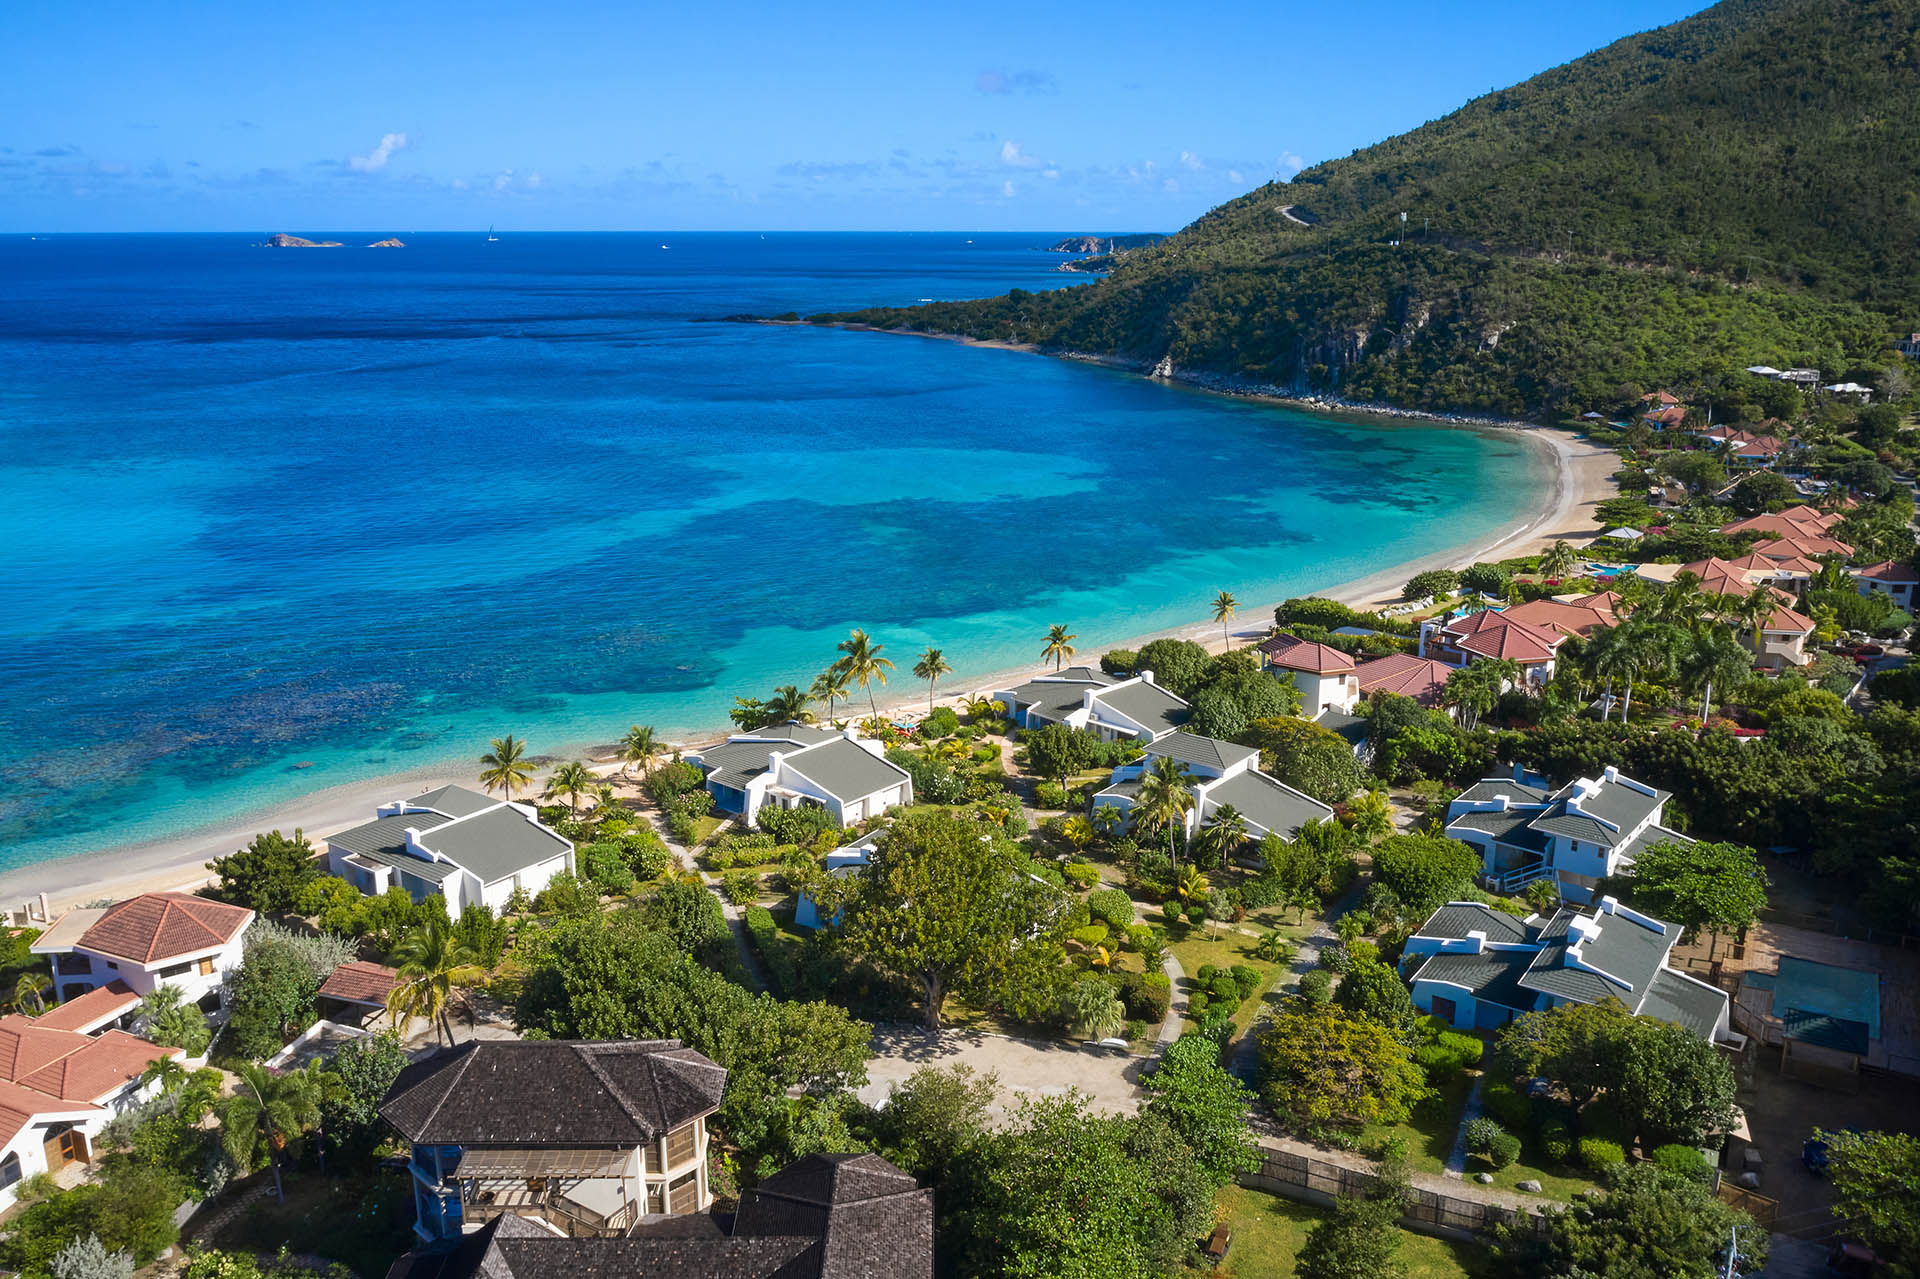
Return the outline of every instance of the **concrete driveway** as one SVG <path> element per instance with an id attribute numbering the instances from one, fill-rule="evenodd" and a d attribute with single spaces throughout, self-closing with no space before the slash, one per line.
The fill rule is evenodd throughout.
<path id="1" fill-rule="evenodd" d="M 1005 1116 L 1017 1105 L 1018 1095 L 1059 1096 L 1075 1088 L 1091 1096 L 1093 1109 L 1106 1113 L 1133 1113 L 1144 1095 L 1136 1082 L 1142 1072 L 1155 1058 L 1109 1054 L 1062 1044 L 950 1029 L 933 1035 L 916 1027 L 877 1027 L 872 1040 L 876 1055 L 868 1064 L 869 1084 L 858 1092 L 863 1101 L 876 1105 L 885 1101 L 891 1084 L 902 1082 L 920 1067 L 965 1064 L 980 1073 L 997 1072 L 1001 1086 L 1001 1103 L 994 1108 L 997 1116 Z"/>

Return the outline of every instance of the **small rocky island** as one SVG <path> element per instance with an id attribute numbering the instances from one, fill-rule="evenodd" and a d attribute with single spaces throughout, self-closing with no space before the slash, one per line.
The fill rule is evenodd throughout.
<path id="1" fill-rule="evenodd" d="M 403 242 L 397 238 L 391 237 L 373 242 L 366 247 L 374 248 L 400 248 L 404 247 Z"/>
<path id="2" fill-rule="evenodd" d="M 1113 255 L 1158 243 L 1168 237 L 1163 233 L 1139 233 L 1112 236 L 1082 235 L 1068 237 L 1051 246 L 1047 251 L 1056 253 Z"/>
<path id="3" fill-rule="evenodd" d="M 286 248 L 327 247 L 342 247 L 342 243 L 337 241 L 316 241 L 284 233 L 275 233 L 265 243 L 265 247 Z"/>

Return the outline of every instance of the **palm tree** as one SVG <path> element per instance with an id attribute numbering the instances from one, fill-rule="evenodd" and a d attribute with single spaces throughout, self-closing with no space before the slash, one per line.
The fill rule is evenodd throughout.
<path id="1" fill-rule="evenodd" d="M 1212 606 L 1213 620 L 1220 622 L 1223 628 L 1223 641 L 1227 647 L 1231 648 L 1231 640 L 1228 623 L 1237 610 L 1238 602 L 1234 594 L 1222 589 L 1217 595 Z"/>
<path id="2" fill-rule="evenodd" d="M 33 1016 L 39 1016 L 45 1009 L 44 993 L 52 987 L 51 977 L 45 973 L 30 971 L 20 975 L 14 988 L 12 997 L 14 1008 Z"/>
<path id="3" fill-rule="evenodd" d="M 1176 895 L 1184 902 L 1192 902 L 1204 900 L 1210 890 L 1210 885 L 1206 875 L 1190 863 L 1183 871 L 1176 885 Z"/>
<path id="4" fill-rule="evenodd" d="M 809 723 L 816 718 L 808 708 L 814 699 L 811 693 L 800 690 L 797 686 L 790 684 L 777 687 L 764 706 L 765 711 L 776 725 L 790 722 Z"/>
<path id="5" fill-rule="evenodd" d="M 565 762 L 555 767 L 549 776 L 542 798 L 553 799 L 563 796 L 568 798 L 570 816 L 578 817 L 578 805 L 580 797 L 593 789 L 597 779 L 585 762 L 576 760 Z"/>
<path id="6" fill-rule="evenodd" d="M 620 743 L 624 766 L 639 765 L 643 775 L 650 772 L 654 758 L 660 753 L 661 747 L 651 726 L 632 725 Z"/>
<path id="7" fill-rule="evenodd" d="M 525 757 L 526 743 L 510 734 L 506 738 L 492 740 L 490 752 L 480 757 L 483 768 L 479 778 L 486 790 L 490 792 L 498 786 L 509 801 L 515 791 L 530 786 L 534 771 L 534 764 Z"/>
<path id="8" fill-rule="evenodd" d="M 1742 626 L 1750 629 L 1753 653 L 1757 656 L 1762 652 L 1764 627 L 1781 603 L 1772 588 L 1764 584 L 1758 584 L 1746 595 L 1738 598 L 1734 606 L 1734 616 Z"/>
<path id="9" fill-rule="evenodd" d="M 848 673 L 838 662 L 814 678 L 810 691 L 813 700 L 826 703 L 828 719 L 832 720 L 834 704 L 846 698 L 851 681 Z"/>
<path id="10" fill-rule="evenodd" d="M 871 711 L 874 718 L 878 718 L 877 703 L 871 686 L 876 682 L 884 687 L 887 681 L 886 672 L 894 669 L 894 663 L 881 655 L 885 646 L 873 643 L 864 630 L 853 629 L 847 639 L 837 646 L 844 655 L 838 663 L 852 682 L 869 693 Z"/>
<path id="11" fill-rule="evenodd" d="M 1061 837 L 1076 850 L 1082 849 L 1092 841 L 1095 832 L 1091 820 L 1085 815 L 1076 814 L 1065 819 L 1061 826 Z"/>
<path id="12" fill-rule="evenodd" d="M 1377 788 L 1369 790 L 1349 804 L 1348 813 L 1352 832 L 1369 846 L 1393 832 L 1391 811 L 1386 791 Z"/>
<path id="13" fill-rule="evenodd" d="M 946 661 L 941 650 L 930 646 L 926 649 L 912 671 L 916 677 L 926 680 L 929 685 L 929 711 L 933 709 L 935 684 L 939 678 L 951 673 L 952 668 Z"/>
<path id="14" fill-rule="evenodd" d="M 1101 837 L 1110 837 L 1118 833 L 1126 824 L 1126 813 L 1119 807 L 1112 805 L 1101 805 L 1093 808 L 1089 816 L 1090 825 Z"/>
<path id="15" fill-rule="evenodd" d="M 1694 633 L 1692 646 L 1681 664 L 1681 671 L 1689 686 L 1702 689 L 1702 723 L 1711 713 L 1714 684 L 1729 685 L 1743 677 L 1751 668 L 1753 657 L 1727 630 L 1716 624 L 1702 624 Z"/>
<path id="16" fill-rule="evenodd" d="M 285 1200 L 279 1162 L 288 1142 L 316 1126 L 320 1118 L 319 1099 L 314 1095 L 313 1078 L 301 1070 L 277 1076 L 257 1063 L 239 1063 L 233 1069 L 240 1086 L 219 1104 L 223 1146 L 242 1169 L 251 1169 L 263 1159 L 272 1170 L 276 1194 L 283 1205 Z"/>
<path id="17" fill-rule="evenodd" d="M 600 783 L 594 790 L 595 807 L 594 812 L 597 818 L 602 818 L 616 814 L 618 808 L 618 798 L 612 784 Z"/>
<path id="18" fill-rule="evenodd" d="M 1680 572 L 1663 593 L 1656 609 L 1657 617 L 1663 621 L 1690 626 L 1702 616 L 1711 604 L 1712 596 L 1701 590 L 1699 577 L 1691 572 Z"/>
<path id="19" fill-rule="evenodd" d="M 139 1077 L 142 1085 L 159 1084 L 161 1096 L 168 1100 L 173 1112 L 195 1126 L 220 1102 L 219 1083 L 221 1077 L 219 1071 L 206 1068 L 191 1072 L 178 1057 L 162 1057 L 152 1061 Z"/>
<path id="20" fill-rule="evenodd" d="M 197 1005 L 188 1002 L 181 988 L 169 982 L 164 982 L 143 998 L 137 1012 L 146 1022 L 146 1037 L 159 1046 L 182 1048 L 189 1057 L 199 1057 L 205 1052 L 212 1038 L 205 1015 Z"/>
<path id="21" fill-rule="evenodd" d="M 1613 686 L 1616 675 L 1623 672 L 1628 662 L 1631 636 L 1626 632 L 1627 620 L 1616 625 L 1597 631 L 1587 640 L 1583 655 L 1588 665 L 1592 681 L 1598 683 L 1604 680 L 1604 691 L 1602 697 L 1602 721 L 1608 720 L 1613 702 Z"/>
<path id="22" fill-rule="evenodd" d="M 1208 819 L 1201 831 L 1210 859 L 1224 865 L 1229 857 L 1248 837 L 1248 825 L 1244 816 L 1232 804 L 1221 804 Z"/>
<path id="23" fill-rule="evenodd" d="M 452 974 L 458 969 L 477 965 L 481 960 L 469 944 L 453 936 L 450 926 L 440 917 L 432 917 L 428 923 L 404 933 L 391 954 L 401 982 L 387 996 L 387 1011 L 396 1028 L 403 1027 L 408 1020 L 417 1015 L 430 1023 L 439 1019 L 449 1047 L 454 1039 L 447 1008 L 452 994 Z"/>
<path id="24" fill-rule="evenodd" d="M 965 701 L 964 709 L 969 721 L 978 721 L 998 715 L 1003 708 L 1000 704 L 979 694 Z"/>
<path id="25" fill-rule="evenodd" d="M 1566 578 L 1578 567 L 1579 557 L 1566 541 L 1561 540 L 1556 542 L 1542 554 L 1539 563 L 1541 574 L 1547 578 Z"/>
<path id="26" fill-rule="evenodd" d="M 1184 832 L 1186 815 L 1192 811 L 1195 802 L 1186 765 L 1168 756 L 1155 757 L 1142 779 L 1135 806 L 1135 814 L 1146 826 L 1166 827 L 1171 862 L 1177 867 L 1178 859 L 1175 837 L 1176 828 Z"/>
<path id="27" fill-rule="evenodd" d="M 1043 652 L 1043 660 L 1053 659 L 1057 670 L 1063 666 L 1066 659 L 1071 657 L 1077 652 L 1070 641 L 1077 639 L 1077 634 L 1069 633 L 1064 625 L 1056 624 L 1050 627 Z"/>

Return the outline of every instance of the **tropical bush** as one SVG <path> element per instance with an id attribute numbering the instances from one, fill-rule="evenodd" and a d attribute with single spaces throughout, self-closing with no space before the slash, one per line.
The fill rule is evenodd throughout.
<path id="1" fill-rule="evenodd" d="M 1488 1082 L 1482 1089 L 1482 1111 L 1508 1129 L 1523 1130 L 1531 1125 L 1532 1110 L 1527 1100 L 1512 1084 L 1505 1081 Z"/>
<path id="2" fill-rule="evenodd" d="M 1625 1152 L 1619 1143 L 1594 1137 L 1584 1137 L 1579 1140 L 1577 1146 L 1579 1163 L 1590 1170 L 1600 1172 L 1622 1165 L 1626 1162 Z"/>
<path id="3" fill-rule="evenodd" d="M 838 830 L 830 813 L 824 808 L 809 805 L 788 809 L 769 804 L 760 809 L 757 820 L 762 830 L 770 834 L 781 844 L 814 845 L 823 834 Z"/>
<path id="4" fill-rule="evenodd" d="M 1135 915 L 1133 903 L 1125 891 L 1117 888 L 1104 888 L 1090 893 L 1087 899 L 1087 906 L 1092 917 L 1117 930 L 1126 929 L 1133 925 Z"/>
<path id="5" fill-rule="evenodd" d="M 1325 1004 L 1330 1002 L 1332 983 L 1330 974 L 1325 969 L 1316 968 L 1302 975 L 1296 989 L 1299 996 L 1313 1004 Z"/>
<path id="6" fill-rule="evenodd" d="M 1572 1139 L 1568 1128 L 1564 1123 L 1554 1120 L 1542 1124 L 1538 1133 L 1539 1150 L 1544 1159 L 1555 1164 L 1566 1164 L 1572 1153 Z"/>
<path id="7" fill-rule="evenodd" d="M 1062 873 L 1067 882 L 1076 889 L 1086 890 L 1099 881 L 1099 872 L 1097 867 L 1088 863 L 1069 863 L 1062 868 Z"/>
<path id="8" fill-rule="evenodd" d="M 1651 1152 L 1650 1159 L 1664 1171 L 1675 1176 L 1692 1178 L 1703 1181 L 1711 1181 L 1713 1169 L 1697 1148 L 1681 1144 L 1666 1144 L 1657 1147 Z"/>
<path id="9" fill-rule="evenodd" d="M 731 872 L 723 876 L 721 888 L 722 894 L 729 903 L 736 906 L 744 906 L 754 901 L 759 893 L 759 877 L 749 871 L 740 870 Z"/>
<path id="10" fill-rule="evenodd" d="M 920 721 L 919 730 L 921 736 L 929 739 L 936 740 L 950 736 L 957 732 L 960 726 L 959 716 L 950 706 L 939 706 Z"/>

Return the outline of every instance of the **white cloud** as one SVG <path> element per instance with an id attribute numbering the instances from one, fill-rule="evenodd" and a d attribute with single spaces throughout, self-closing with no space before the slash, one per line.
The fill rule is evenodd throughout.
<path id="1" fill-rule="evenodd" d="M 1179 190 L 1179 185 L 1175 179 L 1169 177 L 1163 181 L 1162 188 L 1166 193 L 1177 193 Z"/>
<path id="2" fill-rule="evenodd" d="M 385 168 L 390 158 L 395 152 L 406 149 L 408 136 L 404 133 L 390 133 L 383 136 L 378 145 L 368 155 L 349 157 L 349 166 L 354 171 L 364 173 L 377 172 Z"/>
<path id="3" fill-rule="evenodd" d="M 1281 155 L 1276 164 L 1276 168 L 1285 180 L 1289 180 L 1306 166 L 1302 157 L 1292 152 L 1286 152 Z"/>
<path id="4" fill-rule="evenodd" d="M 1024 168 L 1036 168 L 1044 164 L 1041 160 L 1024 152 L 1018 142 L 1008 140 L 1003 143 L 1000 154 L 1001 162 L 1009 166 Z"/>
<path id="5" fill-rule="evenodd" d="M 1060 171 L 1054 167 L 1048 167 L 1042 171 L 1041 177 L 1052 180 L 1060 178 Z"/>
<path id="6" fill-rule="evenodd" d="M 1191 151 L 1183 150 L 1180 154 L 1179 159 L 1180 163 L 1189 170 L 1198 171 L 1206 167 L 1201 158 Z"/>
<path id="7" fill-rule="evenodd" d="M 1230 182 L 1236 185 L 1241 185 L 1244 181 L 1241 171 L 1237 169 L 1228 169 L 1227 176 Z"/>
<path id="8" fill-rule="evenodd" d="M 1003 182 L 1002 193 L 1004 197 L 1011 198 L 1015 195 L 1016 189 L 1012 180 L 1008 179 Z"/>

